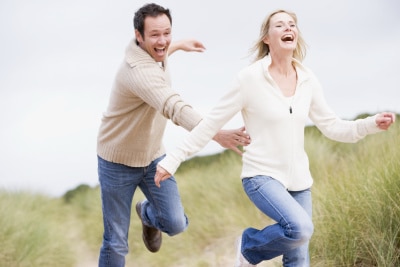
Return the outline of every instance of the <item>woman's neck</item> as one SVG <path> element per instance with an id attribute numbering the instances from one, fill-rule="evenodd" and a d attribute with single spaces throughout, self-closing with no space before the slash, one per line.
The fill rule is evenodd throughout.
<path id="1" fill-rule="evenodd" d="M 292 59 L 293 59 L 291 54 L 285 55 L 277 55 L 271 54 L 271 63 L 269 66 L 269 71 L 279 75 L 282 76 L 288 77 L 292 75 L 295 73 L 295 69 L 293 65 Z"/>
<path id="2" fill-rule="evenodd" d="M 297 81 L 297 75 L 296 70 L 292 62 L 292 56 L 284 56 L 278 57 L 271 55 L 271 63 L 268 68 L 268 71 L 277 86 L 285 97 L 292 97 L 295 93 Z"/>

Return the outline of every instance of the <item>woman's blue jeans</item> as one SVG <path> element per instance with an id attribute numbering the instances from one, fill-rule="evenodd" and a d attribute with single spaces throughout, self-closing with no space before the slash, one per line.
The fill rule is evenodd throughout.
<path id="1" fill-rule="evenodd" d="M 135 190 L 138 186 L 144 194 L 146 198 L 142 205 L 142 217 L 145 224 L 154 227 L 171 236 L 175 235 L 185 230 L 188 225 L 188 220 L 184 212 L 177 186 L 174 176 L 162 182 L 160 189 L 155 185 L 154 178 L 157 164 L 164 156 L 155 160 L 145 167 L 130 167 L 125 165 L 110 162 L 98 157 L 98 172 L 101 190 L 104 229 L 103 240 L 99 258 L 99 267 L 123 267 L 125 264 L 125 257 L 128 252 L 128 235 L 130 223 L 132 201 Z M 136 240 L 141 240 L 141 231 Z"/>
<path id="2" fill-rule="evenodd" d="M 242 183 L 245 191 L 252 202 L 265 214 L 277 223 L 268 226 L 261 230 L 250 228 L 244 230 L 242 237 L 242 254 L 251 264 L 257 264 L 264 260 L 268 260 L 283 255 L 282 261 L 284 267 L 305 267 L 309 266 L 309 261 L 308 244 L 313 232 L 312 213 L 312 206 L 311 189 L 300 191 L 287 191 L 283 185 L 278 181 L 268 176 L 256 176 L 251 178 L 243 178 Z"/>

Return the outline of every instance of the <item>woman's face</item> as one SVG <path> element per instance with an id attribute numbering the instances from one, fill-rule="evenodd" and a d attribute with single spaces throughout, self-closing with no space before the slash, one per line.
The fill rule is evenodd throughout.
<path id="1" fill-rule="evenodd" d="M 293 18 L 289 14 L 281 12 L 283 13 L 278 13 L 274 15 L 270 18 L 270 24 L 267 35 L 264 39 L 263 42 L 269 46 L 270 51 L 288 51 L 293 52 L 296 48 L 297 45 L 298 31 L 296 24 Z"/>

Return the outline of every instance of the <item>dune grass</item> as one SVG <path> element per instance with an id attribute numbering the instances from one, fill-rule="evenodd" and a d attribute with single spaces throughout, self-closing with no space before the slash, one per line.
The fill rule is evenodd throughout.
<path id="1" fill-rule="evenodd" d="M 59 200 L 23 192 L 7 192 L 1 191 L 0 197 L 0 266 L 16 266 L 20 267 L 41 266 L 72 266 L 75 260 L 73 256 L 72 250 L 73 244 L 68 243 L 68 231 L 65 230 L 65 224 L 67 215 L 63 213 L 62 202 Z"/>
<path id="2" fill-rule="evenodd" d="M 311 168 L 314 177 L 313 196 L 315 231 L 310 244 L 311 266 L 343 267 L 347 266 L 366 267 L 385 267 L 400 266 L 400 152 L 400 126 L 397 122 L 390 131 L 368 137 L 356 144 L 342 144 L 328 140 L 313 127 L 306 128 L 306 149 L 309 155 Z M 236 237 L 247 227 L 261 228 L 272 222 L 257 210 L 244 193 L 239 178 L 242 159 L 230 150 L 219 154 L 191 159 L 183 164 L 176 175 L 183 203 L 190 222 L 189 227 L 184 233 L 173 237 L 163 236 L 163 248 L 156 254 L 148 252 L 141 241 L 141 225 L 133 209 L 129 238 L 130 252 L 127 258 L 127 266 L 166 267 L 219 267 L 232 266 L 234 261 Z M 56 199 L 26 192 L 12 192 L 0 191 L 0 266 L 62 266 L 95 266 L 102 236 L 102 224 L 100 194 L 98 187 L 93 188 L 83 185 L 66 193 L 62 198 Z M 93 262 L 82 265 L 82 256 L 90 253 Z M 259 266 L 281 266 L 278 259 L 273 262 L 260 264 Z M 133 203 L 144 198 L 138 190 Z"/>
<path id="3" fill-rule="evenodd" d="M 311 160 L 311 166 L 315 180 L 313 191 L 315 232 L 311 242 L 311 251 L 313 266 L 400 266 L 400 206 L 398 202 L 400 198 L 400 156 L 399 152 L 400 142 L 399 126 L 397 124 L 391 131 L 368 137 L 356 144 L 345 144 L 335 143 L 318 136 L 309 136 L 307 145 Z"/>

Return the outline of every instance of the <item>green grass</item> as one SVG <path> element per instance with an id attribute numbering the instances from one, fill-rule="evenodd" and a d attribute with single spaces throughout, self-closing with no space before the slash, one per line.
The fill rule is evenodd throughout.
<path id="1" fill-rule="evenodd" d="M 309 155 L 311 168 L 314 177 L 313 196 L 315 231 L 310 244 L 311 266 L 338 267 L 344 266 L 385 267 L 400 266 L 400 151 L 400 126 L 398 121 L 388 132 L 370 136 L 356 144 L 344 144 L 331 141 L 322 136 L 313 126 L 306 129 L 306 149 Z M 127 266 L 166 267 L 203 267 L 232 266 L 235 255 L 234 239 L 247 227 L 261 228 L 272 222 L 257 210 L 244 193 L 239 179 L 241 158 L 229 150 L 219 154 L 191 159 L 183 164 L 176 175 L 183 203 L 190 221 L 189 228 L 183 233 L 173 237 L 163 236 L 163 246 L 159 253 L 151 253 L 146 250 L 141 240 L 141 225 L 133 210 L 129 236 L 130 253 L 127 258 Z M 0 267 L 49 266 L 81 266 L 88 267 L 95 266 L 102 237 L 102 221 L 99 187 L 92 188 L 83 185 L 66 193 L 62 198 L 56 199 L 27 192 L 12 192 L 0 191 Z M 133 203 L 144 197 L 138 190 Z M 83 259 L 91 261 L 92 265 L 82 265 Z M 281 266 L 277 264 L 267 265 L 263 263 L 258 266 Z"/>
<path id="2" fill-rule="evenodd" d="M 59 211 L 65 211 L 61 201 L 56 199 L 51 199 L 47 197 L 20 192 L 9 193 L 2 191 L 0 195 L 0 266 L 17 266 L 22 267 L 27 266 L 72 266 L 75 260 L 73 256 L 72 249 L 73 245 L 68 242 L 68 231 L 64 230 L 66 215 Z"/>
<path id="3" fill-rule="evenodd" d="M 333 143 L 319 136 L 315 136 L 308 140 L 308 151 L 312 155 L 311 165 L 315 180 L 313 191 L 314 195 L 314 211 L 315 233 L 311 242 L 311 251 L 313 266 L 400 266 L 400 207 L 398 201 L 400 197 L 400 156 L 399 151 L 400 143 L 399 124 L 388 132 L 370 136 L 356 144 L 345 144 Z"/>

